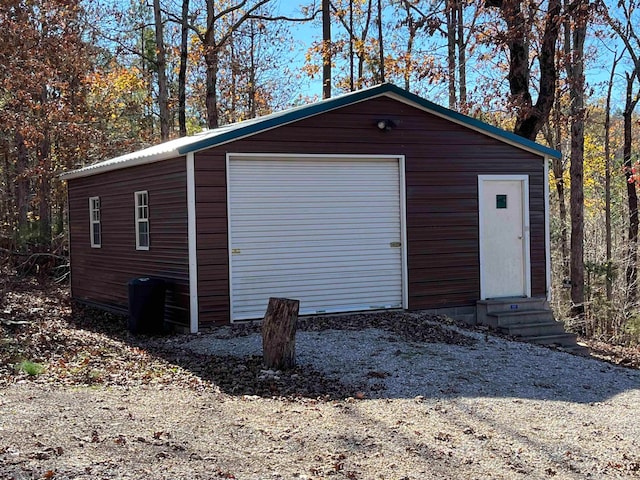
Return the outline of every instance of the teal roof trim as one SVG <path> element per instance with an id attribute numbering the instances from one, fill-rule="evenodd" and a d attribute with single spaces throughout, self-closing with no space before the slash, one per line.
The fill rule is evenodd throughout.
<path id="1" fill-rule="evenodd" d="M 389 83 L 380 85 L 323 100 L 314 104 L 300 106 L 287 110 L 202 132 L 193 136 L 178 138 L 127 154 L 65 173 L 60 176 L 66 180 L 173 158 L 243 138 L 336 109 L 378 97 L 386 96 L 409 105 L 512 145 L 545 157 L 561 158 L 560 152 L 501 129 L 433 103 Z"/>
<path id="2" fill-rule="evenodd" d="M 523 147 L 553 158 L 561 158 L 561 152 L 537 143 L 515 134 L 462 114 L 436 104 L 389 83 L 385 83 L 377 86 L 331 98 L 313 104 L 307 105 L 276 113 L 250 121 L 222 127 L 223 132 L 183 146 L 177 149 L 180 155 L 200 150 L 248 136 L 289 123 L 372 98 L 387 94 L 392 94 L 405 99 L 427 110 L 478 131 L 484 132 L 492 136 Z"/>
<path id="3" fill-rule="evenodd" d="M 439 105 L 429 101 L 412 93 L 390 84 L 383 84 L 388 86 L 390 91 L 409 100 L 418 104 L 424 108 L 432 111 L 457 122 L 468 126 L 476 130 L 484 131 L 493 136 L 504 139 L 510 143 L 519 144 L 528 149 L 538 151 L 542 154 L 554 158 L 561 158 L 561 152 L 525 138 L 512 132 L 507 131 Z"/>

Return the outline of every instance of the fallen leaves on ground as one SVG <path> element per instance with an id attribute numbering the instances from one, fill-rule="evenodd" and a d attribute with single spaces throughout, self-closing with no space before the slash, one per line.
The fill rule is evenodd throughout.
<path id="1" fill-rule="evenodd" d="M 183 347 L 189 335 L 173 335 L 168 337 L 134 336 L 127 331 L 126 318 L 76 304 L 70 300 L 68 287 L 58 285 L 44 278 L 20 277 L 4 270 L 0 284 L 0 386 L 21 381 L 29 381 L 62 386 L 85 385 L 129 386 L 150 385 L 161 387 L 171 385 L 196 390 L 212 390 L 240 396 L 330 398 L 357 397 L 361 386 L 345 386 L 308 367 L 299 367 L 287 372 L 270 372 L 264 369 L 260 356 L 243 358 L 197 354 Z M 469 346 L 477 340 L 447 327 L 451 321 L 444 317 L 425 314 L 384 311 L 374 315 L 366 314 L 300 318 L 298 330 L 319 331 L 328 329 L 349 330 L 377 328 L 386 330 L 405 340 L 420 342 L 436 342 Z M 588 345 L 597 357 L 619 365 L 640 368 L 640 348 L 614 346 L 592 340 Z M 240 336 L 261 331 L 259 324 L 246 323 L 207 333 L 213 336 Z M 45 366 L 43 373 L 32 375 L 16 367 L 24 361 Z M 385 372 L 371 372 L 370 376 L 383 377 Z"/>

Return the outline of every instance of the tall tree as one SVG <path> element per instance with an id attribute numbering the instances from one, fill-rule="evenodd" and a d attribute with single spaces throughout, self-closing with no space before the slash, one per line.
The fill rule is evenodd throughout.
<path id="1" fill-rule="evenodd" d="M 624 125 L 623 158 L 627 183 L 627 197 L 629 217 L 626 277 L 627 289 L 627 302 L 631 305 L 635 305 L 637 300 L 638 260 L 638 235 L 639 231 L 638 198 L 636 184 L 633 173 L 634 169 L 632 158 L 632 136 L 633 112 L 640 98 L 640 92 L 634 96 L 633 90 L 635 82 L 637 78 L 637 71 L 634 69 L 630 75 L 627 71 L 626 78 L 625 103 L 623 114 Z"/>
<path id="2" fill-rule="evenodd" d="M 383 24 L 383 15 L 382 0 L 377 0 L 377 8 L 378 44 L 378 51 L 379 55 L 378 58 L 379 68 L 378 72 L 379 78 L 379 83 L 385 82 L 385 66 L 384 47 Z"/>
<path id="3" fill-rule="evenodd" d="M 605 108 L 604 135 L 605 187 L 605 230 L 606 272 L 606 297 L 608 302 L 611 302 L 613 295 L 613 287 L 612 282 L 613 278 L 612 263 L 612 236 L 611 213 L 611 109 L 611 103 L 612 93 L 616 68 L 618 63 L 622 57 L 614 53 L 607 89 Z"/>
<path id="4" fill-rule="evenodd" d="M 456 0 L 457 24 L 457 29 L 456 44 L 458 56 L 458 68 L 459 90 L 459 108 L 465 110 L 466 110 L 467 98 L 467 82 L 466 65 L 467 61 L 466 56 L 467 41 L 464 35 L 465 26 L 464 19 L 464 2 L 460 0 Z"/>
<path id="5" fill-rule="evenodd" d="M 571 103 L 570 109 L 571 123 L 571 162 L 570 167 L 571 189 L 570 205 L 571 225 L 571 291 L 572 311 L 573 315 L 582 316 L 585 310 L 584 305 L 585 298 L 584 293 L 584 136 L 585 102 L 584 45 L 585 41 L 590 7 L 589 0 L 575 0 L 567 10 L 571 23 L 564 28 L 571 32 L 570 60 L 567 64 L 567 73 Z"/>
<path id="6" fill-rule="evenodd" d="M 182 4 L 180 20 L 181 31 L 180 58 L 178 78 L 178 112 L 179 134 L 181 138 L 187 135 L 186 118 L 187 99 L 186 96 L 187 74 L 188 54 L 189 13 L 189 0 L 182 0 Z"/>
<path id="7" fill-rule="evenodd" d="M 166 59 L 166 53 L 164 37 L 164 26 L 161 7 L 160 0 L 153 0 L 153 7 L 155 30 L 155 41 L 156 47 L 155 64 L 157 69 L 159 118 L 161 139 L 166 141 L 169 137 L 170 131 L 169 94 L 166 71 L 167 62 Z"/>
<path id="8" fill-rule="evenodd" d="M 457 105 L 457 95 L 456 76 L 457 70 L 456 53 L 458 29 L 458 0 L 446 0 L 445 5 L 446 29 L 447 47 L 448 85 L 449 97 L 449 108 L 455 109 Z"/>
<path id="9" fill-rule="evenodd" d="M 539 65 L 539 81 L 537 89 L 537 99 L 534 105 L 531 90 L 532 77 L 531 73 L 529 48 L 530 42 L 529 23 L 520 0 L 486 0 L 487 5 L 499 8 L 501 15 L 507 26 L 507 30 L 504 38 L 509 51 L 509 68 L 508 79 L 510 88 L 511 100 L 517 111 L 514 133 L 531 140 L 535 140 L 537 134 L 547 120 L 554 102 L 557 74 L 555 62 L 556 46 L 559 33 L 560 16 L 562 7 L 561 0 L 548 0 L 539 52 L 537 56 Z"/>
<path id="10" fill-rule="evenodd" d="M 348 90 L 360 89 L 367 84 L 366 68 L 376 65 L 376 75 L 379 71 L 377 65 L 379 57 L 379 49 L 375 48 L 370 37 L 370 32 L 373 15 L 373 0 L 364 0 L 360 1 L 348 0 L 349 4 L 345 7 L 344 0 L 330 2 L 331 10 L 348 37 L 347 41 L 337 38 L 332 41 L 332 59 L 336 59 L 337 45 L 348 45 L 346 56 L 349 61 L 349 73 L 346 78 L 334 79 L 333 83 Z M 377 51 L 378 55 L 373 55 Z"/>
<path id="11" fill-rule="evenodd" d="M 567 204 L 566 199 L 567 191 L 565 183 L 565 174 L 567 163 L 567 159 L 561 157 L 552 159 L 551 167 L 558 203 L 560 230 L 560 246 L 562 279 L 566 279 L 570 277 L 570 258 L 567 222 Z M 566 136 L 566 126 L 568 120 L 562 106 L 562 89 L 567 86 L 558 81 L 558 85 L 553 108 L 548 124 L 543 129 L 547 143 L 558 151 L 562 151 L 563 138 Z M 560 64 L 561 58 L 559 55 L 558 61 Z"/>
<path id="12" fill-rule="evenodd" d="M 216 2 L 208 1 L 207 6 L 206 26 L 203 30 L 196 25 L 191 27 L 202 42 L 204 50 L 204 61 L 206 66 L 205 101 L 207 116 L 207 127 L 216 129 L 219 125 L 218 98 L 219 57 L 222 49 L 235 31 L 257 11 L 272 0 L 257 0 L 252 3 L 247 0 L 242 0 L 234 4 L 223 7 L 217 12 L 216 7 Z M 233 20 L 225 24 L 224 21 L 235 13 L 239 13 Z"/>
<path id="13" fill-rule="evenodd" d="M 404 88 L 409 91 L 411 87 L 411 75 L 413 68 L 413 63 L 412 59 L 415 40 L 418 30 L 423 26 L 424 20 L 421 21 L 414 18 L 413 6 L 409 0 L 401 0 L 400 5 L 404 10 L 405 15 L 400 24 L 406 25 L 407 30 L 405 60 L 403 67 L 403 72 Z"/>
<path id="14" fill-rule="evenodd" d="M 330 0 L 322 0 L 322 72 L 322 98 L 331 98 L 332 83 L 331 74 L 332 51 L 331 38 L 331 21 Z"/>

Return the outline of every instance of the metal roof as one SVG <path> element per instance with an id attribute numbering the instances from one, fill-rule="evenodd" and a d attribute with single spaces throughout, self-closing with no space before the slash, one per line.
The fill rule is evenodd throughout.
<path id="1" fill-rule="evenodd" d="M 306 118 L 377 97 L 386 96 L 397 100 L 517 147 L 546 157 L 561 158 L 560 152 L 483 122 L 438 105 L 414 94 L 388 83 L 326 99 L 313 104 L 300 106 L 279 112 L 205 131 L 195 135 L 176 139 L 62 174 L 61 177 L 66 180 L 178 157 L 194 152 L 230 142 L 275 128 Z"/>

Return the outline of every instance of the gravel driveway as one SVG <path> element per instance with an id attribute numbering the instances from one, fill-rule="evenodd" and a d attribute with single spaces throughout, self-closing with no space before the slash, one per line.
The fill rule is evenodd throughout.
<path id="1" fill-rule="evenodd" d="M 159 370 L 177 371 L 176 356 L 230 366 L 223 377 L 194 377 L 196 370 L 176 376 L 192 378 L 194 387 L 167 382 L 63 387 L 24 380 L 0 390 L 0 479 L 209 479 L 226 478 L 254 480 L 275 479 L 403 480 L 448 479 L 581 479 L 640 478 L 640 371 L 430 321 L 423 317 L 410 332 L 399 327 L 416 319 L 409 314 L 403 323 L 391 315 L 381 326 L 375 322 L 353 323 L 353 317 L 332 319 L 321 328 L 299 329 L 296 339 L 298 374 L 261 370 L 255 355 L 261 354 L 261 338 L 255 329 L 222 328 L 207 334 L 170 339 L 147 339 L 148 350 L 96 334 L 88 335 L 96 341 L 126 351 Z M 296 398 L 236 393 L 221 388 L 215 379 L 232 376 L 231 385 L 241 382 L 254 383 L 289 375 L 304 377 L 306 383 L 341 382 L 354 395 L 322 399 L 305 396 Z"/>
<path id="2" fill-rule="evenodd" d="M 346 330 L 298 331 L 296 337 L 296 358 L 299 365 L 308 365 L 319 371 L 348 385 L 360 386 L 365 389 L 368 398 L 461 397 L 483 397 L 522 398 L 583 403 L 603 402 L 621 393 L 640 389 L 640 371 L 617 367 L 599 360 L 581 357 L 558 351 L 451 326 L 446 326 L 465 337 L 472 338 L 471 345 L 407 341 L 389 331 L 373 328 L 358 330 Z M 195 338 L 185 346 L 197 353 L 238 356 L 262 355 L 261 337 L 259 333 L 235 337 L 221 329 L 214 337 Z"/>

